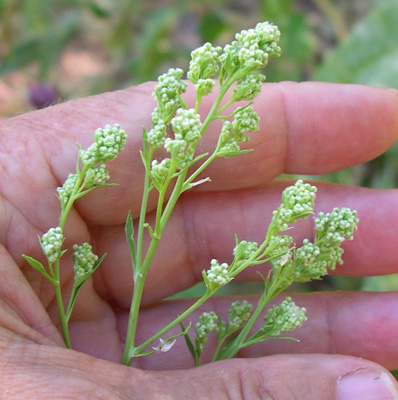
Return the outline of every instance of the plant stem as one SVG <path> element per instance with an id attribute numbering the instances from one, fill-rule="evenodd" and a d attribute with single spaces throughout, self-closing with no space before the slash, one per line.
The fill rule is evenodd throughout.
<path id="1" fill-rule="evenodd" d="M 130 365 L 132 360 L 140 351 L 173 327 L 181 321 L 209 297 L 204 296 L 200 299 L 191 307 L 177 318 L 170 324 L 140 346 L 135 347 L 135 339 L 139 312 L 145 281 L 151 264 L 161 237 L 166 225 L 175 206 L 182 192 L 187 189 L 185 180 L 188 170 L 187 168 L 179 173 L 175 186 L 163 211 L 163 203 L 166 191 L 170 180 L 168 180 L 159 193 L 154 234 L 144 260 L 141 264 L 142 253 L 143 235 L 145 221 L 147 202 L 149 191 L 149 175 L 146 170 L 142 205 L 141 209 L 137 240 L 137 263 L 140 265 L 135 269 L 134 278 L 134 290 L 131 305 L 125 345 L 121 362 L 125 365 Z M 220 88 L 219 93 L 201 128 L 201 135 L 203 135 L 217 114 L 217 110 L 224 96 L 234 81 L 234 76 L 231 76 Z M 205 163 L 205 167 L 200 168 L 200 173 L 207 166 L 214 157 L 212 155 L 209 162 Z M 188 178 L 187 183 L 191 182 L 193 178 Z M 153 153 L 147 153 L 151 157 Z M 194 173 L 194 178 L 198 175 Z"/>
<path id="2" fill-rule="evenodd" d="M 58 309 L 63 336 L 64 342 L 67 348 L 72 349 L 69 335 L 68 322 L 65 312 L 62 295 L 60 282 L 59 271 L 59 266 L 60 260 L 58 259 L 55 266 L 55 281 L 53 284 L 55 292 Z"/>
<path id="3" fill-rule="evenodd" d="M 258 302 L 256 309 L 250 318 L 246 323 L 240 332 L 233 341 L 230 346 L 220 352 L 216 360 L 226 359 L 233 358 L 239 351 L 243 346 L 242 346 L 244 342 L 249 334 L 255 323 L 266 306 L 275 296 L 273 287 L 278 285 L 272 284 L 269 290 L 261 296 Z"/>
<path id="4" fill-rule="evenodd" d="M 129 320 L 124 350 L 121 363 L 125 365 L 130 365 L 133 357 L 137 352 L 135 348 L 135 339 L 140 305 L 145 282 L 148 272 L 165 226 L 178 199 L 181 193 L 181 190 L 187 171 L 183 171 L 177 180 L 171 196 L 157 226 L 157 231 L 155 230 L 156 237 L 153 237 L 147 252 L 145 259 L 135 275 L 134 284 L 134 288 L 129 316 Z M 144 220 L 140 220 L 140 224 L 144 224 Z"/>
<path id="5" fill-rule="evenodd" d="M 66 221 L 68 215 L 75 201 L 78 194 L 83 188 L 80 187 L 86 172 L 89 166 L 85 166 L 78 174 L 77 180 L 74 187 L 73 191 L 70 196 L 66 205 L 62 208 L 59 220 L 59 226 L 62 230 L 63 232 Z"/>
<path id="6" fill-rule="evenodd" d="M 68 310 L 68 316 L 66 316 L 63 300 L 61 287 L 60 276 L 60 260 L 59 257 L 56 261 L 53 270 L 51 265 L 49 265 L 49 269 L 52 277 L 54 280 L 52 282 L 55 292 L 57 305 L 59 313 L 60 320 L 63 336 L 64 342 L 67 348 L 71 348 L 71 344 L 69 335 L 68 322 L 70 315 L 71 310 Z M 62 207 L 61 212 L 59 219 L 59 226 L 63 232 L 65 225 L 67 217 L 75 201 L 78 194 L 83 188 L 80 187 L 88 167 L 84 167 L 81 171 L 78 171 L 78 176 L 73 191 L 70 196 L 66 205 Z"/>
<path id="7" fill-rule="evenodd" d="M 137 265 L 133 266 L 134 272 L 135 270 L 134 279 L 138 278 L 136 276 L 142 272 L 140 272 L 142 261 L 142 252 L 143 238 L 144 226 L 146 214 L 147 203 L 149 194 L 149 176 L 147 172 L 145 174 L 144 188 L 141 206 L 139 221 L 138 231 L 137 236 L 136 259 Z"/>
<path id="8" fill-rule="evenodd" d="M 136 347 L 136 353 L 138 354 L 148 346 L 158 339 L 162 337 L 166 333 L 174 327 L 181 322 L 194 311 L 198 308 L 209 298 L 214 294 L 214 291 L 210 292 L 207 292 L 186 310 L 165 327 L 143 343 Z"/>

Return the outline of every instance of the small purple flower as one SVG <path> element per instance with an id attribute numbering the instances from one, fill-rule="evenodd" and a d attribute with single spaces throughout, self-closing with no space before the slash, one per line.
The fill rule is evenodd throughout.
<path id="1" fill-rule="evenodd" d="M 59 96 L 54 86 L 47 84 L 38 84 L 30 88 L 29 93 L 29 101 L 31 105 L 38 109 L 41 109 L 47 107 L 52 104 L 58 101 Z"/>

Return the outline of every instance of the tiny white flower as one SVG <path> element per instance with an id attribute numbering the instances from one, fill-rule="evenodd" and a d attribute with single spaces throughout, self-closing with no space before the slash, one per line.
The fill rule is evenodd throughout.
<path id="1" fill-rule="evenodd" d="M 176 341 L 176 339 L 172 340 L 173 341 L 164 340 L 161 338 L 159 339 L 160 343 L 158 346 L 153 347 L 154 350 L 157 351 L 164 352 L 168 352 L 174 345 Z"/>

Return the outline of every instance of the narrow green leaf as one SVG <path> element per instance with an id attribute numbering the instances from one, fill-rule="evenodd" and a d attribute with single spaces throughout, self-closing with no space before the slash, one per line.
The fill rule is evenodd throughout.
<path id="1" fill-rule="evenodd" d="M 52 283 L 54 284 L 55 282 L 56 281 L 52 278 L 50 276 L 47 272 L 42 264 L 37 260 L 29 256 L 23 254 L 22 256 L 31 266 L 33 268 L 40 273 L 48 280 Z"/>
<path id="2" fill-rule="evenodd" d="M 253 151 L 253 149 L 245 149 L 247 150 L 231 151 L 227 151 L 223 152 L 221 151 L 217 153 L 217 157 L 228 157 L 235 156 L 248 153 Z"/>
<path id="3" fill-rule="evenodd" d="M 208 156 L 209 153 L 207 152 L 208 153 L 204 153 L 199 155 L 194 158 L 190 164 L 191 167 L 193 164 L 207 156 Z"/>
<path id="4" fill-rule="evenodd" d="M 172 336 L 165 340 L 165 342 L 168 342 L 174 339 L 182 336 L 186 336 L 191 327 L 192 323 L 190 322 L 188 325 L 182 332 Z"/>
<path id="5" fill-rule="evenodd" d="M 286 340 L 298 342 L 301 340 L 295 338 L 289 337 L 268 336 L 263 337 L 263 336 L 260 337 L 253 340 L 249 340 L 245 342 L 241 345 L 241 348 L 244 348 L 252 345 L 257 344 L 270 340 Z"/>
<path id="6" fill-rule="evenodd" d="M 132 262 L 133 270 L 136 265 L 136 253 L 134 237 L 134 232 L 133 221 L 130 209 L 126 220 L 125 229 L 126 237 L 130 252 L 130 254 Z"/>
<path id="7" fill-rule="evenodd" d="M 98 259 L 94 265 L 92 270 L 78 280 L 74 282 L 67 309 L 66 314 L 67 321 L 68 321 L 73 310 L 74 305 L 77 299 L 78 295 L 84 284 L 89 277 L 93 275 L 93 274 L 100 265 L 104 259 L 106 255 L 106 253 L 105 253 Z"/>
<path id="8" fill-rule="evenodd" d="M 103 261 L 107 254 L 108 253 L 104 253 L 96 262 L 93 267 L 92 271 L 90 275 L 92 275 L 100 265 Z"/>
<path id="9" fill-rule="evenodd" d="M 150 165 L 145 155 L 146 155 L 146 153 L 140 150 L 140 155 L 143 162 L 145 168 L 149 175 L 151 176 L 151 170 Z"/>
<path id="10" fill-rule="evenodd" d="M 227 330 L 225 321 L 222 320 L 221 314 L 218 314 L 218 320 L 217 324 L 218 326 L 218 330 L 217 334 L 218 340 L 219 341 L 223 340 Z"/>
<path id="11" fill-rule="evenodd" d="M 202 273 L 203 279 L 207 289 L 207 291 L 211 291 L 211 286 L 210 282 L 208 278 L 205 270 L 203 270 Z"/>
<path id="12" fill-rule="evenodd" d="M 106 187 L 110 187 L 117 186 L 119 185 L 116 183 L 107 183 L 103 184 L 91 187 L 85 190 L 84 190 L 77 195 L 75 197 L 76 200 L 84 196 L 91 191 L 95 189 Z"/>
<path id="13" fill-rule="evenodd" d="M 193 359 L 195 365 L 197 365 L 197 356 L 194 344 L 193 343 L 189 336 L 190 335 L 185 334 L 184 337 L 186 344 L 191 355 Z M 187 331 L 183 323 L 181 322 L 180 321 L 180 326 L 183 332 Z"/>
<path id="14" fill-rule="evenodd" d="M 45 269 L 43 265 L 37 260 L 31 257 L 24 254 L 21 256 L 36 270 L 41 273 L 45 272 Z"/>
<path id="15" fill-rule="evenodd" d="M 151 355 L 155 353 L 157 351 L 154 349 L 146 352 L 144 352 L 137 354 L 135 354 L 134 357 L 142 357 Z"/>
<path id="16" fill-rule="evenodd" d="M 149 223 L 144 223 L 143 226 L 148 229 L 149 235 L 150 233 L 151 238 L 156 239 L 160 239 L 160 236 L 154 233 L 153 229 L 152 228 Z"/>

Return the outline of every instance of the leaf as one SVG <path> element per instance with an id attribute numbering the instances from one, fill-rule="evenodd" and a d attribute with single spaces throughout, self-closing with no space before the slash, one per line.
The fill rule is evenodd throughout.
<path id="1" fill-rule="evenodd" d="M 156 239 L 160 239 L 160 236 L 154 233 L 153 229 L 152 228 L 149 223 L 144 223 L 143 226 L 147 229 L 148 229 L 149 234 L 151 238 Z"/>
<path id="2" fill-rule="evenodd" d="M 94 265 L 92 270 L 78 280 L 73 282 L 73 286 L 70 297 L 66 312 L 66 318 L 68 322 L 70 320 L 69 319 L 73 310 L 74 305 L 77 299 L 78 295 L 87 279 L 91 276 L 93 275 L 93 274 L 100 265 L 104 259 L 106 255 L 106 253 L 105 253 L 98 259 Z"/>
<path id="3" fill-rule="evenodd" d="M 184 337 L 186 344 L 191 355 L 193 359 L 195 366 L 197 365 L 197 356 L 195 347 L 193 343 L 188 334 L 185 334 Z M 183 323 L 181 322 L 180 321 L 180 326 L 183 332 L 187 330 L 186 329 Z"/>
<path id="4" fill-rule="evenodd" d="M 55 282 L 55 280 L 49 276 L 49 275 L 42 264 L 42 263 L 35 259 L 29 256 L 23 254 L 22 256 L 31 266 L 33 268 L 40 273 L 48 280 L 52 283 L 54 284 Z"/>
<path id="5" fill-rule="evenodd" d="M 140 150 L 140 155 L 145 168 L 149 176 L 151 176 L 151 169 L 149 161 L 147 159 L 146 154 L 148 154 Z"/>
<path id="6" fill-rule="evenodd" d="M 382 0 L 375 2 L 367 17 L 355 26 L 350 36 L 325 58 L 322 64 L 315 73 L 313 79 L 318 80 L 345 83 L 357 83 L 385 87 L 398 87 L 398 2 L 394 0 Z"/>
<path id="7" fill-rule="evenodd" d="M 221 151 L 217 153 L 217 157 L 230 157 L 239 155 L 248 153 L 253 151 L 253 149 L 245 149 L 247 150 L 231 151 Z"/>
<path id="8" fill-rule="evenodd" d="M 76 200 L 84 196 L 92 190 L 101 188 L 108 187 L 118 186 L 118 184 L 116 183 L 104 183 L 104 184 L 93 186 L 80 192 L 79 194 L 75 196 L 75 200 Z"/>
<path id="9" fill-rule="evenodd" d="M 270 336 L 261 336 L 257 338 L 252 340 L 250 339 L 244 342 L 241 346 L 241 348 L 243 348 L 256 344 L 264 342 L 270 340 L 285 340 L 297 342 L 300 342 L 300 340 L 292 337 L 288 337 Z"/>
<path id="10" fill-rule="evenodd" d="M 130 252 L 130 254 L 132 262 L 133 270 L 136 265 L 136 254 L 134 236 L 134 231 L 132 215 L 130 209 L 126 220 L 125 229 L 126 237 Z"/>

